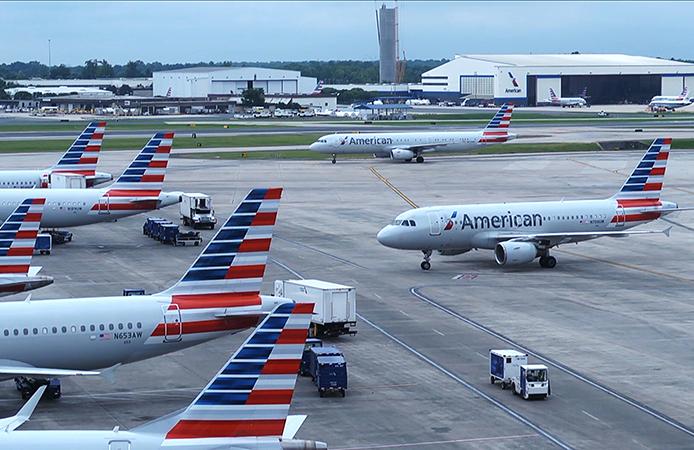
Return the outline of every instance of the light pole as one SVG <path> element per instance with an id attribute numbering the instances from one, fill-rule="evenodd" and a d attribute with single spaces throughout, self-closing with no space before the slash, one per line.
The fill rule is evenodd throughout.
<path id="1" fill-rule="evenodd" d="M 48 39 L 48 66 L 50 70 L 51 64 L 51 39 Z"/>

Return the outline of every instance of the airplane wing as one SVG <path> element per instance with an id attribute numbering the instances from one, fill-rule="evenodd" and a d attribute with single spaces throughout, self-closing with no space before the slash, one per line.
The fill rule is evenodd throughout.
<path id="1" fill-rule="evenodd" d="M 51 377 L 74 376 L 97 376 L 102 374 L 98 371 L 86 371 L 66 369 L 40 368 L 28 366 L 10 365 L 0 365 L 0 377 L 5 378 L 2 376 L 22 376 Z"/>
<path id="2" fill-rule="evenodd" d="M 0 430 L 7 432 L 11 432 L 23 424 L 29 419 L 39 402 L 46 388 L 45 384 L 39 388 L 19 411 L 16 415 L 8 418 L 0 419 Z"/>
<path id="3" fill-rule="evenodd" d="M 443 147 L 449 145 L 446 143 L 425 143 L 427 144 L 406 145 L 402 145 L 395 147 L 399 149 L 410 150 L 414 152 L 420 152 L 430 150 L 434 150 L 439 147 Z"/>
<path id="4" fill-rule="evenodd" d="M 549 247 L 568 243 L 572 243 L 604 237 L 612 237 L 617 238 L 626 237 L 630 235 L 657 234 L 661 233 L 669 236 L 672 226 L 662 230 L 647 230 L 599 231 L 546 233 L 528 234 L 499 233 L 494 236 L 499 242 L 504 241 L 514 241 L 542 243 Z"/>

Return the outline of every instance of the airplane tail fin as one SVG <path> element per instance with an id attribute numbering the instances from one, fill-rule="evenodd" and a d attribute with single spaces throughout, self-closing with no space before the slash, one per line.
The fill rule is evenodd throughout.
<path id="1" fill-rule="evenodd" d="M 582 98 L 586 99 L 588 96 L 588 88 L 586 85 L 583 90 L 580 96 Z"/>
<path id="2" fill-rule="evenodd" d="M 0 274 L 28 274 L 44 208 L 45 198 L 29 198 L 22 202 L 0 227 Z"/>
<path id="3" fill-rule="evenodd" d="M 659 200 L 672 140 L 671 138 L 656 138 L 650 146 L 638 164 L 627 179 L 620 190 L 612 197 L 618 200 L 622 206 L 648 206 L 649 203 L 657 203 Z"/>
<path id="4" fill-rule="evenodd" d="M 51 168 L 52 172 L 71 173 L 87 176 L 92 176 L 95 174 L 99 156 L 102 146 L 103 138 L 106 126 L 106 122 L 101 121 L 89 123 L 79 136 L 62 156 L 60 160 Z"/>
<path id="5" fill-rule="evenodd" d="M 204 444 L 208 442 L 221 446 L 234 439 L 252 437 L 281 439 L 284 430 L 314 307 L 313 303 L 284 303 L 276 307 L 253 332 L 197 397 L 178 417 L 166 434 L 164 445 Z"/>
<path id="6" fill-rule="evenodd" d="M 261 305 L 260 291 L 271 244 L 278 209 L 282 193 L 282 188 L 264 188 L 251 190 L 229 218 L 210 241 L 189 269 L 176 284 L 160 294 L 173 296 L 173 303 L 178 304 L 180 308 L 205 308 Z"/>
<path id="7" fill-rule="evenodd" d="M 558 97 L 554 91 L 553 88 L 549 88 L 550 100 L 554 101 L 559 99 L 558 98 Z"/>
<path id="8" fill-rule="evenodd" d="M 687 98 L 688 96 L 688 88 L 689 87 L 685 86 L 682 91 L 681 95 L 683 98 Z"/>
<path id="9" fill-rule="evenodd" d="M 480 142 L 487 143 L 504 142 L 509 140 L 509 136 L 508 129 L 510 125 L 514 106 L 511 104 L 503 104 L 501 107 L 483 130 Z"/>
<path id="10" fill-rule="evenodd" d="M 157 132 L 148 142 L 125 170 L 107 190 L 105 195 L 109 197 L 158 197 L 162 189 L 172 145 L 174 132 Z"/>

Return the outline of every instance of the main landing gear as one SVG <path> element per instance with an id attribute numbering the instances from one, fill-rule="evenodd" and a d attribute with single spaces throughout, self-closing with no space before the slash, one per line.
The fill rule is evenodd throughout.
<path id="1" fill-rule="evenodd" d="M 48 398 L 57 399 L 61 397 L 61 384 L 59 379 L 57 378 L 46 379 L 42 378 L 17 377 L 13 380 L 15 381 L 17 390 L 20 391 L 21 395 L 24 400 L 28 400 L 41 386 L 47 386 L 45 394 Z"/>
<path id="2" fill-rule="evenodd" d="M 336 164 L 336 155 L 334 152 L 332 155 L 332 164 Z"/>
<path id="3" fill-rule="evenodd" d="M 540 257 L 539 262 L 540 266 L 544 268 L 553 268 L 556 266 L 557 262 L 556 258 L 547 254 Z"/>
<path id="4" fill-rule="evenodd" d="M 426 271 L 431 269 L 430 259 L 432 254 L 432 250 L 423 250 L 424 257 L 424 261 L 420 264 L 421 269 Z"/>
<path id="5" fill-rule="evenodd" d="M 420 155 L 416 157 L 415 161 L 418 163 L 423 163 L 424 161 L 424 160 L 423 156 Z"/>

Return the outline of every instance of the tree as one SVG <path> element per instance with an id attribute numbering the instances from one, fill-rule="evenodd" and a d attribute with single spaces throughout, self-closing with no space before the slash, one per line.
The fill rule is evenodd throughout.
<path id="1" fill-rule="evenodd" d="M 85 61 L 85 65 L 81 72 L 81 78 L 86 79 L 93 79 L 97 77 L 98 61 L 94 59 Z"/>
<path id="2" fill-rule="evenodd" d="M 144 76 L 140 70 L 140 66 L 145 64 L 140 61 L 134 61 L 131 60 L 125 65 L 125 69 L 123 75 L 124 77 L 129 78 L 138 78 Z"/>
<path id="3" fill-rule="evenodd" d="M 265 102 L 264 91 L 262 88 L 251 88 L 243 91 L 242 96 L 242 104 L 245 106 L 264 106 Z"/>
<path id="4" fill-rule="evenodd" d="M 113 78 L 114 74 L 114 70 L 112 66 L 104 59 L 99 62 L 97 70 L 97 78 Z"/>
<path id="5" fill-rule="evenodd" d="M 70 69 L 63 64 L 59 65 L 50 68 L 49 77 L 51 79 L 66 79 L 71 77 L 71 73 Z"/>

